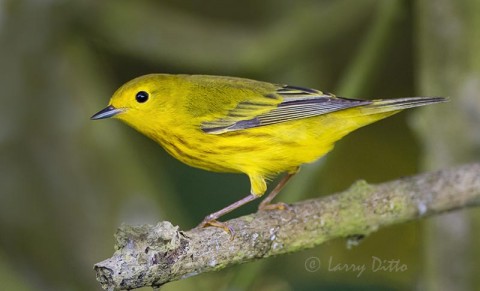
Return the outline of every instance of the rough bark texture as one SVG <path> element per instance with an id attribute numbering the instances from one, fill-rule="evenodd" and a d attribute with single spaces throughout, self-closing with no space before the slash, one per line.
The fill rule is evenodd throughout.
<path id="1" fill-rule="evenodd" d="M 433 106 L 429 108 L 423 108 L 415 112 L 415 120 L 412 127 L 418 132 L 418 139 L 423 145 L 422 157 L 424 170 L 444 168 L 476 160 L 480 158 L 480 87 L 480 0 L 444 0 L 430 1 L 423 0 L 415 2 L 417 28 L 416 33 L 418 81 L 419 96 L 450 96 L 451 102 L 442 106 Z M 424 226 L 424 234 L 423 247 L 424 265 L 419 282 L 421 289 L 430 291 L 447 290 L 467 291 L 477 289 L 480 284 L 478 273 L 480 266 L 480 212 L 473 212 L 461 211 L 429 220 Z"/>
<path id="2" fill-rule="evenodd" d="M 222 269 L 228 266 L 245 262 L 313 247 L 331 239 L 365 236 L 383 227 L 441 213 L 447 211 L 480 204 L 480 162 L 455 168 L 419 175 L 377 185 L 370 185 L 363 181 L 358 182 L 346 191 L 326 197 L 300 202 L 292 205 L 290 210 L 276 211 L 262 211 L 228 221 L 228 223 L 235 231 L 234 239 L 221 229 L 215 228 L 194 229 L 189 231 L 181 231 L 169 222 L 161 222 L 156 225 L 131 226 L 123 225 L 116 233 L 116 251 L 112 257 L 94 265 L 98 280 L 104 289 L 112 290 L 137 288 L 145 286 L 159 286 L 166 283 L 202 273 Z"/>

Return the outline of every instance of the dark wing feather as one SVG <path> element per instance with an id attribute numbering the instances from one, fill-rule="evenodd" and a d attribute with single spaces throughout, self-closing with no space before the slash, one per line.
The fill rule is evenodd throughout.
<path id="1" fill-rule="evenodd" d="M 274 124 L 295 120 L 317 116 L 333 112 L 363 105 L 370 104 L 372 101 L 341 98 L 335 96 L 335 95 L 312 89 L 290 86 L 280 86 L 274 93 L 270 93 L 255 99 L 246 101 L 240 103 L 223 118 L 207 122 L 202 123 L 202 130 L 207 133 L 216 134 Z M 282 100 L 279 102 L 273 102 L 276 100 Z"/>

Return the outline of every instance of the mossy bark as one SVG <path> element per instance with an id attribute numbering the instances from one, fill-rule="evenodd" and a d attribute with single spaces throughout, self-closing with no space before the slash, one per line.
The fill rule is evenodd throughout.
<path id="1" fill-rule="evenodd" d="M 98 279 L 104 289 L 110 290 L 139 288 L 145 286 L 159 286 L 172 281 L 246 262 L 310 248 L 336 238 L 364 237 L 380 228 L 468 206 L 480 205 L 480 164 L 472 164 L 456 168 L 415 176 L 377 185 L 371 185 L 362 181 L 355 184 L 346 191 L 326 197 L 300 202 L 292 205 L 289 210 L 262 211 L 228 221 L 229 226 L 236 232 L 233 238 L 223 230 L 212 227 L 187 231 L 181 231 L 169 222 L 161 222 L 155 226 L 150 225 L 136 226 L 123 225 L 116 234 L 117 241 L 115 254 L 110 258 L 95 265 Z"/>

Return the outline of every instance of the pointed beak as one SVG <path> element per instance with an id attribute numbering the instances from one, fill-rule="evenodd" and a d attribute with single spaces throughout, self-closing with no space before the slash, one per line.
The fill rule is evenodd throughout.
<path id="1" fill-rule="evenodd" d="M 95 120 L 109 118 L 114 116 L 124 111 L 123 109 L 118 109 L 111 105 L 107 107 L 98 112 L 91 117 L 91 120 Z"/>

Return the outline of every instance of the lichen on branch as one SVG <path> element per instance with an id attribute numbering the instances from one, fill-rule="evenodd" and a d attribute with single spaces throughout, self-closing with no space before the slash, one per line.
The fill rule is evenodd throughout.
<path id="1" fill-rule="evenodd" d="M 105 290 L 125 290 L 148 286 L 159 286 L 172 281 L 246 262 L 310 248 L 329 240 L 354 236 L 365 236 L 383 227 L 470 206 L 480 206 L 480 163 L 418 175 L 376 185 L 372 185 L 362 181 L 355 183 L 346 191 L 329 196 L 295 203 L 287 210 L 272 210 L 262 211 L 234 219 L 226 223 L 236 231 L 233 241 L 229 234 L 221 229 L 211 227 L 186 231 L 180 231 L 177 227 L 166 221 L 153 225 L 132 226 L 122 225 L 116 233 L 116 251 L 112 257 L 96 264 L 97 279 Z"/>

